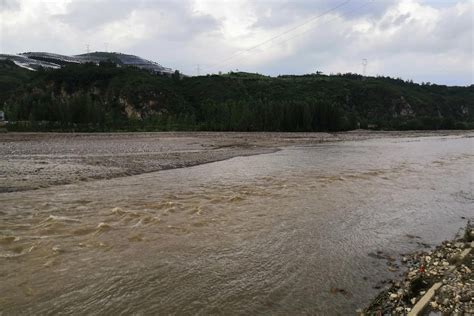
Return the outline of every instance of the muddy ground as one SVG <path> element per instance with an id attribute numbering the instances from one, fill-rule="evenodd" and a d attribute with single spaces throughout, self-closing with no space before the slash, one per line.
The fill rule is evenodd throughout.
<path id="1" fill-rule="evenodd" d="M 457 135 L 473 135 L 465 131 L 412 132 L 371 132 L 362 130 L 344 133 L 222 133 L 188 132 L 146 133 L 72 133 L 68 134 L 52 133 L 0 133 L 0 193 L 29 190 L 64 184 L 132 175 L 174 168 L 185 167 L 242 156 L 274 152 L 285 146 L 298 145 L 310 145 L 323 142 L 355 140 L 389 137 L 411 137 Z"/>

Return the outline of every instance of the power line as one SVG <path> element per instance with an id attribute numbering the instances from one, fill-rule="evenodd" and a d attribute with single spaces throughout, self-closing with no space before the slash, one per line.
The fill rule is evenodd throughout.
<path id="1" fill-rule="evenodd" d="M 286 38 L 280 41 L 272 43 L 273 44 L 279 44 L 287 42 L 295 38 L 305 34 L 313 30 L 314 29 L 310 28 L 293 36 L 288 38 Z M 347 12 L 345 13 L 348 14 L 353 13 L 362 9 L 372 3 L 371 0 L 367 0 L 369 1 L 360 6 L 354 9 Z M 248 57 L 248 54 L 247 56 L 243 56 L 240 58 L 235 61 L 239 61 L 244 59 Z M 330 20 L 325 22 L 330 22 L 340 17 L 336 17 L 336 18 Z M 218 66 L 222 65 L 224 64 L 220 64 Z M 256 53 L 258 52 L 254 52 L 252 53 Z"/>
<path id="2" fill-rule="evenodd" d="M 347 0 L 333 7 L 326 11 L 309 19 L 304 22 L 289 29 L 266 40 L 262 42 L 247 49 L 239 51 L 235 53 L 229 57 L 215 64 L 211 65 L 205 68 L 211 69 L 221 65 L 222 64 L 227 61 L 233 59 L 238 56 L 244 53 L 255 49 L 287 34 L 308 24 L 313 22 L 318 19 L 339 8 L 342 7 L 353 0 Z"/>

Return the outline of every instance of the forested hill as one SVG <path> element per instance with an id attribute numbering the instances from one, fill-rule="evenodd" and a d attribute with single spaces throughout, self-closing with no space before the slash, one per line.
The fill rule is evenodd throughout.
<path id="1" fill-rule="evenodd" d="M 208 130 L 231 131 L 334 131 L 361 128 L 394 129 L 455 129 L 474 128 L 474 86 L 464 87 L 451 87 L 429 84 L 420 84 L 383 77 L 363 77 L 353 74 L 334 75 L 314 74 L 309 75 L 269 77 L 256 74 L 242 73 L 193 77 L 182 76 L 177 72 L 173 75 L 156 74 L 132 67 L 117 67 L 113 63 L 89 64 L 72 64 L 59 69 L 32 72 L 18 67 L 11 61 L 0 61 L 0 110 L 5 111 L 9 123 L 8 130 L 71 130 L 94 131 L 129 130 Z"/>

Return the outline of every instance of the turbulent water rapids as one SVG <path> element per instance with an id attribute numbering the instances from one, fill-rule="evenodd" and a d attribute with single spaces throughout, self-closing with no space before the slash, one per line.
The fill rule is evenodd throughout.
<path id="1" fill-rule="evenodd" d="M 386 262 L 369 255 L 381 251 L 394 257 L 453 237 L 469 218 L 474 218 L 474 137 L 449 136 L 445 137 L 391 138 L 284 148 L 280 152 L 233 159 L 186 168 L 163 171 L 128 177 L 52 187 L 44 189 L 0 194 L 0 314 L 202 314 L 322 314 L 353 314 L 358 307 L 364 307 L 377 292 L 373 287 L 382 280 L 400 273 L 388 271 Z"/>

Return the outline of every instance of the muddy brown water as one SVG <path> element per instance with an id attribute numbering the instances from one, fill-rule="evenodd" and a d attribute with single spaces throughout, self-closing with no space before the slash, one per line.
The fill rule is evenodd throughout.
<path id="1" fill-rule="evenodd" d="M 60 186 L 31 191 L 0 194 L 0 314 L 229 314 L 353 314 L 356 308 L 365 306 L 378 291 L 372 287 L 388 277 L 396 277 L 400 272 L 389 272 L 385 261 L 370 255 L 380 251 L 395 257 L 453 237 L 465 223 L 466 219 L 474 217 L 474 137 L 447 136 L 372 140 L 321 144 L 314 146 L 288 147 L 276 153 L 237 158 L 188 168 L 156 172 L 137 176 Z"/>

